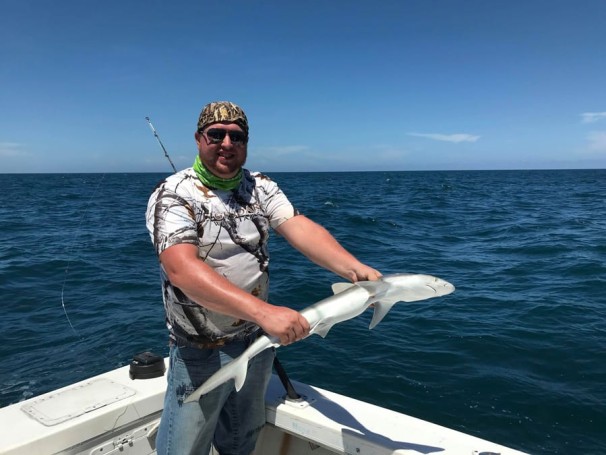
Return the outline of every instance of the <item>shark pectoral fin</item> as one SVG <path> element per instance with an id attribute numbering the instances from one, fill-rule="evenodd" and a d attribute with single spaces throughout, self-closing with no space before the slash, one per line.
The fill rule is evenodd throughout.
<path id="1" fill-rule="evenodd" d="M 354 286 L 355 286 L 355 284 L 349 283 L 339 282 L 341 283 L 333 283 L 331 287 L 334 295 L 338 294 L 347 290 Z"/>
<path id="2" fill-rule="evenodd" d="M 396 302 L 392 301 L 378 301 L 374 303 L 374 311 L 372 319 L 368 329 L 372 329 L 380 323 L 385 316 L 391 309 Z"/>

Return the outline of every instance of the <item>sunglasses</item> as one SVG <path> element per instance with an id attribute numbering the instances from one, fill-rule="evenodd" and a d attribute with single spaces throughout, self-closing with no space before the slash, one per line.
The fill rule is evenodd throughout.
<path id="1" fill-rule="evenodd" d="M 210 128 L 204 133 L 210 143 L 214 144 L 218 144 L 222 143 L 226 135 L 229 135 L 230 140 L 233 144 L 238 145 L 245 144 L 247 141 L 247 136 L 244 132 L 240 131 L 235 131 L 218 128 Z"/>

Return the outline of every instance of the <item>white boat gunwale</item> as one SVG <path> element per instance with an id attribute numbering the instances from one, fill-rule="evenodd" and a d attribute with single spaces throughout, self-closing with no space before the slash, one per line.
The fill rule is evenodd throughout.
<path id="1" fill-rule="evenodd" d="M 105 455 L 114 453 L 135 455 L 155 453 L 155 434 L 162 410 L 166 381 L 166 376 L 152 379 L 134 380 L 129 379 L 129 366 L 125 366 L 22 402 L 0 409 L 0 455 L 34 454 Z M 408 454 L 483 454 L 520 455 L 522 452 L 375 405 L 306 384 L 293 381 L 297 391 L 306 397 L 306 401 L 293 403 L 285 400 L 285 392 L 280 380 L 273 376 L 266 395 L 266 413 L 267 423 L 257 444 L 257 452 L 263 455 L 282 454 L 302 455 L 345 454 L 377 455 Z M 109 381 L 114 385 L 108 393 L 115 393 L 115 386 L 134 390 L 134 394 L 110 401 L 100 389 L 95 389 L 99 403 L 108 403 L 96 406 L 86 401 L 87 412 L 51 425 L 41 423 L 23 409 L 30 409 L 37 403 L 49 404 L 54 400 L 60 409 L 63 397 L 74 396 L 68 392 L 99 380 Z"/>

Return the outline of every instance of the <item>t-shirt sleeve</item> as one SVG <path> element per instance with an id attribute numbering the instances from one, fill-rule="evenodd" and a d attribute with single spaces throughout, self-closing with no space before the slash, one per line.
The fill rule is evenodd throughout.
<path id="1" fill-rule="evenodd" d="M 270 222 L 271 227 L 275 229 L 281 224 L 291 218 L 299 214 L 283 192 L 275 182 L 265 177 L 263 181 L 263 191 L 265 196 L 264 207 L 265 212 Z"/>
<path id="2" fill-rule="evenodd" d="M 185 197 L 165 188 L 164 186 L 160 186 L 151 196 L 149 200 L 146 215 L 146 224 L 157 254 L 159 255 L 169 247 L 178 244 L 198 244 L 197 225 L 193 209 Z"/>

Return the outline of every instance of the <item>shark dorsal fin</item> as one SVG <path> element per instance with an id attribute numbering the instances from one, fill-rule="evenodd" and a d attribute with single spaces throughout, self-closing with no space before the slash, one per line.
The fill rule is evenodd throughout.
<path id="1" fill-rule="evenodd" d="M 334 295 L 341 293 L 354 286 L 356 285 L 351 283 L 347 283 L 339 282 L 341 283 L 336 283 L 332 284 L 332 290 Z"/>

